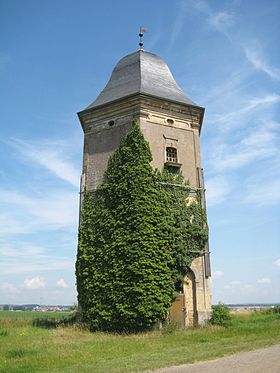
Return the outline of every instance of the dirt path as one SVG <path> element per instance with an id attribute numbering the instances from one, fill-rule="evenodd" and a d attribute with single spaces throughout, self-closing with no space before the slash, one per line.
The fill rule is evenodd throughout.
<path id="1" fill-rule="evenodd" d="M 165 368 L 153 372 L 156 373 L 230 373 L 280 373 L 280 343 L 271 347 L 266 348 L 249 352 L 243 352 L 238 354 L 225 357 L 214 360 L 178 366 L 177 367 Z"/>

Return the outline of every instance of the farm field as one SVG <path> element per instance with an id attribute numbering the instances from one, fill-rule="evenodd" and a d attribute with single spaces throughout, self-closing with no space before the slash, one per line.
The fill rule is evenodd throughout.
<path id="1" fill-rule="evenodd" d="M 235 316 L 232 326 L 226 329 L 210 325 L 204 328 L 181 330 L 170 327 L 145 333 L 126 335 L 121 335 L 105 333 L 92 333 L 74 326 L 55 327 L 55 320 L 67 317 L 68 313 L 45 313 L 1 311 L 0 316 L 0 372 L 92 372 L 96 373 L 109 372 L 139 372 L 169 366 L 211 359 L 243 351 L 247 351 L 271 345 L 280 342 L 280 314 L 258 314 L 239 316 Z M 42 326 L 34 326 L 34 320 L 39 317 L 46 319 Z"/>

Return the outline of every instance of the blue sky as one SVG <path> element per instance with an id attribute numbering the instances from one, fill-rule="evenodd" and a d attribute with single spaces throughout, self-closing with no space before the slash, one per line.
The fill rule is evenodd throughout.
<path id="1" fill-rule="evenodd" d="M 116 62 L 125 55 L 137 50 L 139 25 L 147 27 L 148 31 L 144 36 L 144 48 L 161 56 L 170 67 L 176 80 L 190 98 L 206 109 L 201 139 L 203 165 L 205 170 L 213 277 L 213 302 L 239 303 L 243 302 L 280 302 L 280 296 L 280 149 L 279 145 L 280 83 L 279 23 L 280 5 L 279 0 L 219 1 L 194 0 L 90 1 L 0 0 L 0 30 L 1 158 L 0 181 L 0 303 L 26 303 L 73 304 L 76 300 L 74 266 L 76 253 L 78 212 L 78 187 L 81 168 L 83 134 L 76 114 L 94 100 L 106 83 Z"/>

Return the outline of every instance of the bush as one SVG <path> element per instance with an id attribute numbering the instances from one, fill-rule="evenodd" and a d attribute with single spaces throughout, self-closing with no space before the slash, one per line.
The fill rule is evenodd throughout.
<path id="1" fill-rule="evenodd" d="M 211 324 L 225 327 L 229 327 L 232 323 L 232 316 L 230 313 L 230 312 L 229 308 L 222 304 L 218 304 L 220 305 L 213 306 L 212 309 L 212 315 L 209 321 Z"/>
<path id="2" fill-rule="evenodd" d="M 280 306 L 274 306 L 272 307 L 271 307 L 268 309 L 266 311 L 267 314 L 280 314 Z"/>

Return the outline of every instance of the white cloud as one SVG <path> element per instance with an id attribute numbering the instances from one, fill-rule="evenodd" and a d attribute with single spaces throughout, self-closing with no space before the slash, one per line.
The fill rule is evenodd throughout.
<path id="1" fill-rule="evenodd" d="M 207 205 L 212 206 L 217 204 L 220 203 L 225 200 L 230 193 L 231 191 L 231 186 L 227 180 L 224 176 L 219 176 L 219 175 L 214 177 L 208 178 L 206 180 L 206 191 Z"/>
<path id="2" fill-rule="evenodd" d="M 213 173 L 230 172 L 228 171 L 239 169 L 257 161 L 276 158 L 280 154 L 279 147 L 277 143 L 279 135 L 279 124 L 267 119 L 264 123 L 262 118 L 260 123 L 251 126 L 250 131 L 246 128 L 238 135 L 234 134 L 231 139 L 221 136 L 219 140 L 217 138 L 208 148 L 209 155 L 208 158 L 208 168 L 212 174 Z M 213 179 L 215 183 L 214 187 L 222 188 L 222 190 L 227 190 L 230 186 L 226 184 L 226 177 L 216 176 Z M 218 183 L 220 177 L 222 184 Z"/>
<path id="3" fill-rule="evenodd" d="M 244 47 L 245 54 L 249 62 L 258 70 L 262 71 L 272 78 L 276 80 L 280 80 L 280 69 L 272 67 L 266 62 L 264 57 L 262 55 L 257 49 L 255 46 L 253 49 L 248 47 Z"/>
<path id="4" fill-rule="evenodd" d="M 280 95 L 275 93 L 271 93 L 256 97 L 244 99 L 240 96 L 240 91 L 239 94 L 239 98 L 238 103 L 239 107 L 236 107 L 235 110 L 226 113 L 221 111 L 221 113 L 216 115 L 211 118 L 211 122 L 222 125 L 224 129 L 233 129 L 236 125 L 240 126 L 240 122 L 244 122 L 247 118 L 247 116 L 253 112 L 255 113 L 255 109 L 260 109 L 264 110 L 264 108 L 269 108 L 274 105 L 280 102 Z M 232 105 L 227 106 L 232 108 Z M 233 100 L 231 97 L 229 99 Z M 262 115 L 264 114 L 262 111 Z"/>
<path id="5" fill-rule="evenodd" d="M 65 289 L 69 287 L 69 286 L 63 278 L 62 278 L 58 280 L 56 284 L 58 288 L 59 287 Z"/>
<path id="6" fill-rule="evenodd" d="M 37 276 L 36 277 L 29 279 L 25 279 L 23 283 L 23 288 L 30 290 L 40 289 L 41 288 L 45 288 L 46 284 L 43 279 Z"/>
<path id="7" fill-rule="evenodd" d="M 280 203 L 280 179 L 275 176 L 275 180 L 268 178 L 265 179 L 266 183 L 262 185 L 261 181 L 257 180 L 253 183 L 248 183 L 247 188 L 248 192 L 246 193 L 244 198 L 244 202 L 254 204 L 257 206 L 271 205 L 275 205 Z M 264 180 L 264 178 L 261 179 Z"/>
<path id="8" fill-rule="evenodd" d="M 272 283 L 272 280 L 270 278 L 264 277 L 265 278 L 258 279 L 257 282 L 259 284 L 268 284 Z"/>
<path id="9" fill-rule="evenodd" d="M 65 258 L 58 263 L 56 261 L 60 258 L 53 257 L 53 260 L 45 264 L 46 263 L 33 263 L 29 264 L 25 263 L 17 268 L 16 268 L 8 263 L 5 265 L 0 265 L 1 270 L 1 274 L 10 275 L 20 273 L 31 272 L 52 271 L 59 270 L 70 269 L 74 270 L 74 261 L 70 259 L 65 259 Z"/>
<path id="10" fill-rule="evenodd" d="M 37 194 L 32 196 L 16 191 L 0 190 L 0 202 L 4 205 L 9 206 L 8 213 L 5 214 L 11 222 L 16 221 L 16 223 L 12 229 L 12 233 L 24 233 L 44 229 L 59 229 L 63 227 L 76 226 L 78 219 L 78 204 L 79 202 L 78 193 L 72 192 L 65 190 L 54 190 L 50 193 L 46 195 L 41 195 Z M 8 226 L 5 231 L 9 233 Z M 13 211 L 13 206 L 17 207 Z"/>
<path id="11" fill-rule="evenodd" d="M 212 277 L 217 279 L 223 277 L 224 276 L 224 272 L 223 272 L 219 270 L 216 271 L 215 270 L 212 274 Z"/>
<path id="12" fill-rule="evenodd" d="M 152 36 L 148 38 L 147 37 L 147 42 L 145 39 L 145 48 L 147 48 L 147 50 L 153 50 L 155 46 L 158 42 L 161 37 L 161 33 L 158 31 L 156 32 L 154 32 Z"/>
<path id="13" fill-rule="evenodd" d="M 233 282 L 232 280 L 230 284 L 233 285 L 240 285 L 241 283 L 242 282 L 238 280 L 234 280 Z"/>
<path id="14" fill-rule="evenodd" d="M 31 243 L 25 242 L 13 242 L 16 247 L 16 248 L 11 245 L 11 244 L 4 241 L 0 241 L 0 253 L 2 257 L 11 258 L 21 258 L 21 257 L 25 258 L 29 256 L 30 257 L 34 257 L 43 256 L 45 255 L 41 255 L 45 252 L 45 249 L 39 246 L 37 246 Z"/>
<path id="15" fill-rule="evenodd" d="M 0 262 L 0 271 L 1 275 L 11 275 L 22 273 L 38 273 L 49 271 L 57 271 L 66 270 L 74 273 L 74 267 L 76 247 L 76 235 L 68 232 L 68 236 L 72 238 L 66 242 L 62 240 L 54 239 L 48 242 L 49 246 L 44 247 L 38 246 L 23 240 L 14 240 L 10 238 L 5 240 L 0 240 L 0 255 L 2 259 Z M 48 235 L 43 235 L 41 232 L 42 241 L 48 240 Z M 64 257 L 63 253 L 67 253 Z"/>
<path id="16" fill-rule="evenodd" d="M 80 171 L 76 169 L 71 161 L 67 159 L 68 155 L 66 154 L 69 144 L 65 145 L 64 141 L 42 141 L 39 143 L 32 143 L 18 139 L 12 139 L 11 143 L 21 154 L 26 160 L 44 167 L 51 173 L 57 177 L 69 183 L 78 188 L 79 187 Z"/>
<path id="17" fill-rule="evenodd" d="M 214 26 L 214 28 L 222 32 L 225 32 L 228 28 L 232 26 L 234 22 L 234 15 L 226 11 L 219 11 L 221 12 L 213 13 L 212 14 L 209 19 L 210 24 Z"/>
<path id="18" fill-rule="evenodd" d="M 254 287 L 250 284 L 245 284 L 244 286 L 244 290 L 247 291 L 253 291 L 254 289 Z"/>
<path id="19" fill-rule="evenodd" d="M 4 292 L 7 293 L 18 293 L 18 288 L 17 290 L 16 286 L 11 283 L 7 282 L 5 282 L 1 287 Z"/>
<path id="20" fill-rule="evenodd" d="M 174 43 L 181 32 L 184 25 L 184 22 L 186 14 L 186 6 L 187 4 L 183 1 L 182 1 L 179 3 L 179 7 L 177 15 L 175 18 L 171 32 L 171 34 L 169 42 L 169 47 L 171 48 L 174 44 Z"/>
<path id="21" fill-rule="evenodd" d="M 280 268 L 280 258 L 276 260 L 273 264 L 278 267 Z"/>
<path id="22" fill-rule="evenodd" d="M 194 9 L 201 13 L 206 15 L 206 18 L 209 24 L 216 30 L 226 35 L 227 36 L 226 32 L 234 23 L 235 19 L 234 15 L 230 12 L 226 10 L 222 10 L 216 12 L 212 10 L 207 2 L 203 0 L 192 0 L 188 2 L 191 6 Z"/>

